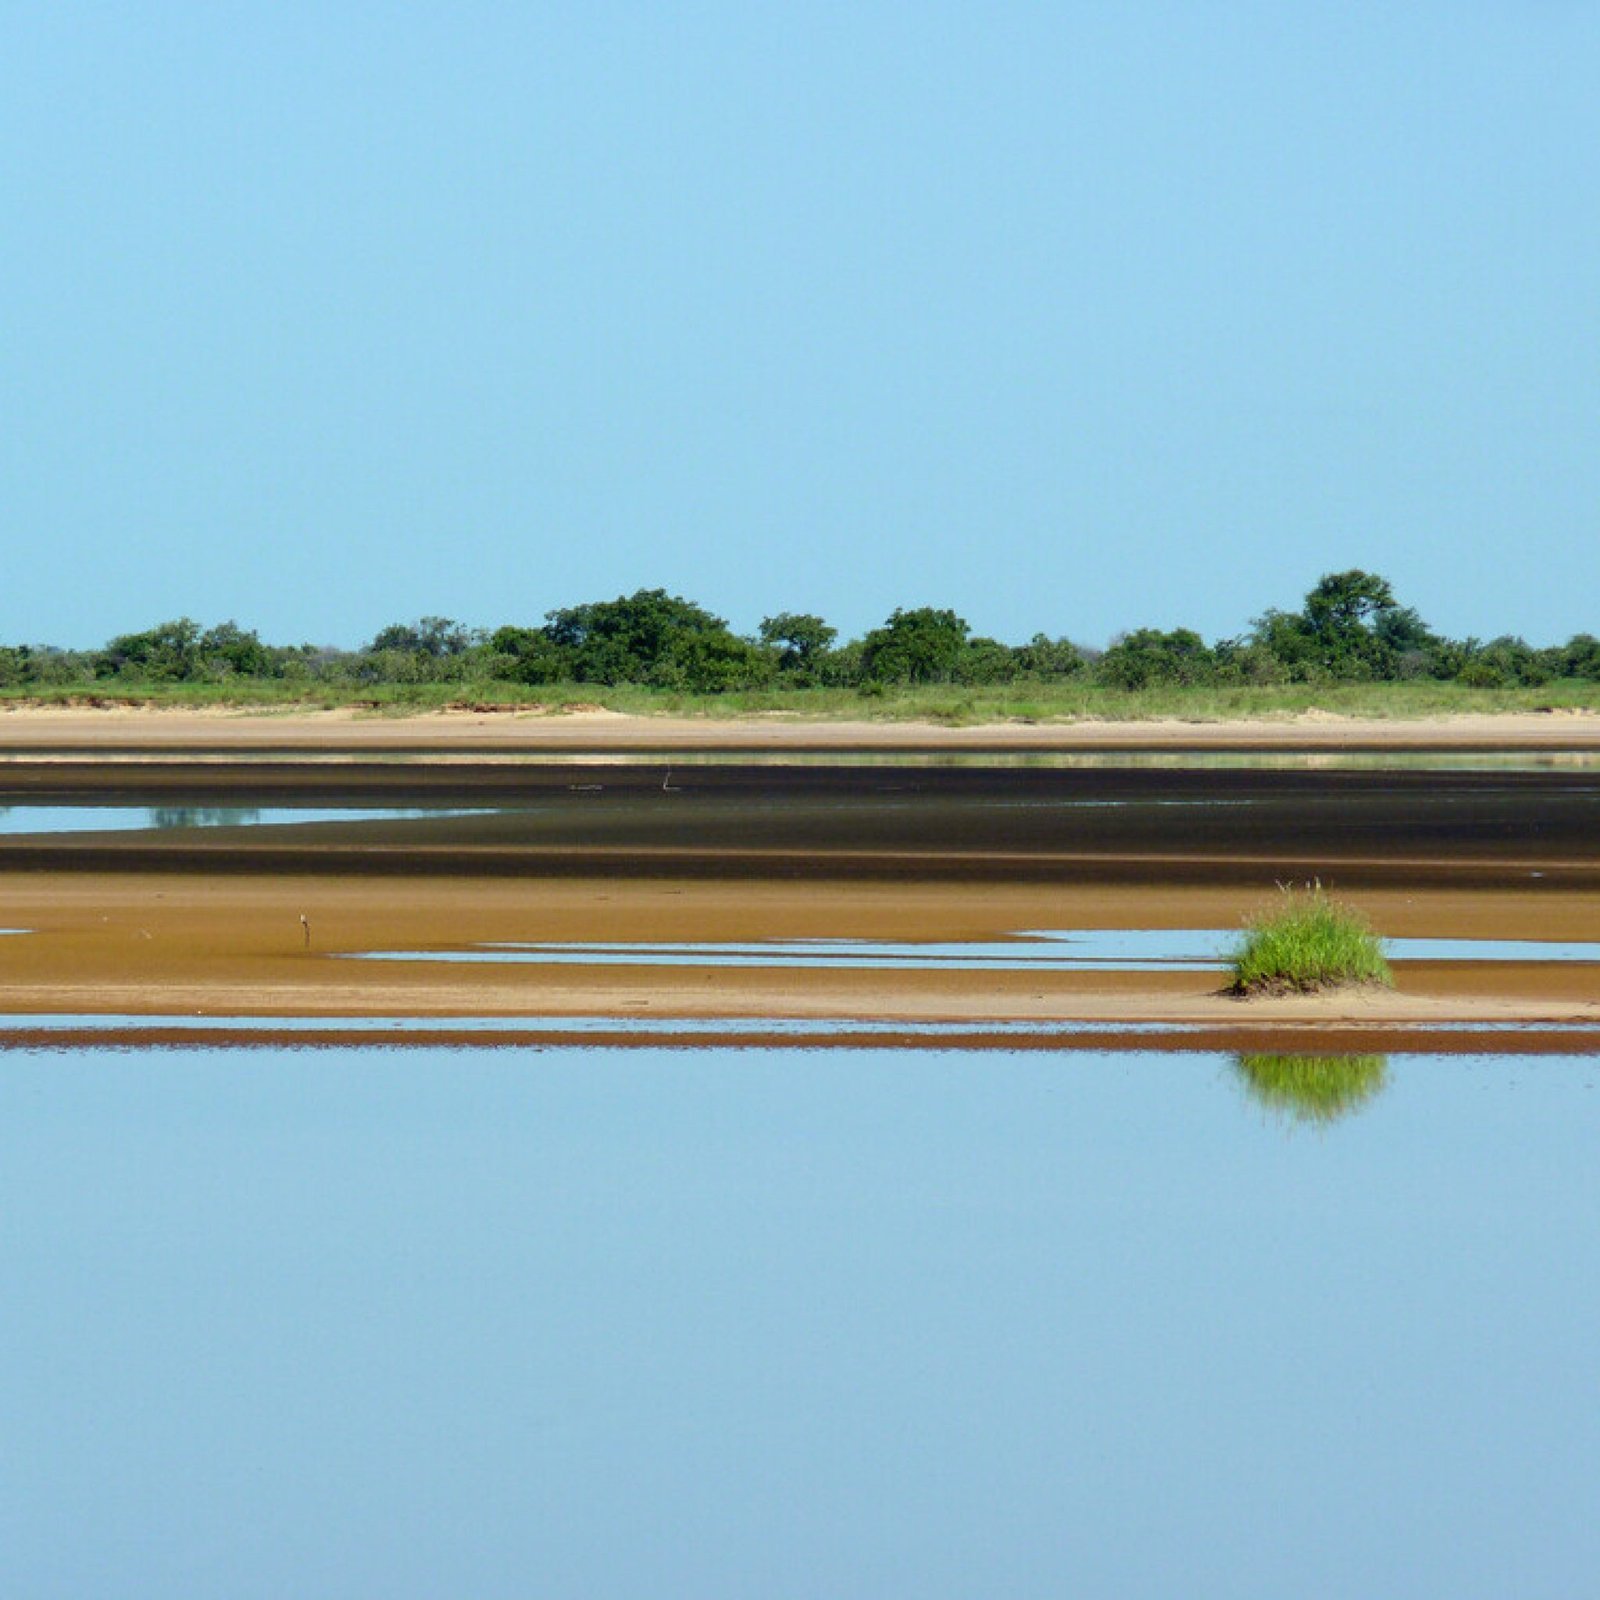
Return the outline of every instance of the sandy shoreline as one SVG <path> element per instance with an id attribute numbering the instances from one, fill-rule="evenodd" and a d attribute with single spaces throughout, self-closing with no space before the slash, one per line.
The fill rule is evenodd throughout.
<path id="1" fill-rule="evenodd" d="M 783 713 L 735 719 L 630 716 L 601 711 L 559 713 L 458 711 L 385 716 L 353 711 L 237 712 L 118 707 L 53 709 L 0 706 L 0 750 L 147 750 L 209 748 L 224 750 L 391 750 L 567 752 L 637 750 L 1012 750 L 1016 751 L 1213 750 L 1600 750 L 1600 713 L 1566 711 L 1398 720 L 1351 718 L 1316 712 L 1253 720 L 1200 722 L 1173 720 L 974 724 L 968 727 L 909 721 L 806 721 Z"/>
<path id="2" fill-rule="evenodd" d="M 62 1015 L 459 1018 L 470 1017 L 741 1019 L 799 1018 L 915 1024 L 1181 1024 L 1248 1049 L 1315 1024 L 1391 1047 L 1444 1024 L 1496 1029 L 1515 1022 L 1600 1028 L 1600 968 L 1594 965 L 1425 963 L 1402 968 L 1397 993 L 1363 991 L 1243 1003 L 1222 995 L 1212 972 L 832 970 L 772 967 L 516 966 L 347 959 L 373 949 L 458 950 L 476 943 L 608 940 L 733 942 L 758 938 L 986 939 L 1037 926 L 1228 926 L 1240 912 L 1236 893 L 1153 890 L 1108 898 L 1097 892 L 1003 886 L 977 895 L 959 888 L 699 883 L 372 881 L 39 874 L 0 878 L 5 922 L 37 931 L 0 940 L 0 1011 L 15 1016 Z M 1363 908 L 1390 933 L 1422 935 L 1477 930 L 1515 937 L 1593 932 L 1595 905 L 1586 897 L 1388 894 L 1363 897 Z"/>
<path id="3" fill-rule="evenodd" d="M 1389 936 L 1600 939 L 1600 801 L 1585 769 L 1496 774 L 1075 771 L 697 768 L 664 786 L 659 761 L 577 769 L 383 762 L 393 749 L 449 754 L 660 749 L 1023 749 L 1211 748 L 1600 749 L 1600 717 L 1467 718 L 1428 724 L 1153 724 L 945 729 L 902 724 L 688 723 L 620 718 L 257 716 L 155 712 L 0 713 L 0 805 L 466 804 L 492 808 L 465 818 L 17 837 L 0 840 L 0 926 L 30 931 L 0 938 L 0 1017 L 208 1017 L 433 1019 L 443 1040 L 453 1018 L 665 1019 L 749 1024 L 748 1043 L 774 1018 L 854 1025 L 963 1026 L 971 1043 L 996 1042 L 984 1029 L 1037 1027 L 1039 1047 L 1073 1047 L 1047 1031 L 1065 1022 L 1092 1027 L 1080 1047 L 1160 1024 L 1184 1030 L 1182 1048 L 1503 1048 L 1504 1037 L 1545 1048 L 1600 1048 L 1600 963 L 1423 963 L 1400 969 L 1398 991 L 1243 1003 L 1220 996 L 1215 972 L 828 970 L 795 966 L 484 965 L 347 959 L 374 950 L 459 951 L 490 942 L 1002 939 L 1027 929 L 1235 927 L 1286 879 L 1322 875 Z M 333 749 L 351 756 L 335 776 L 309 758 Z M 0 1022 L 0 1043 L 37 1043 L 14 1023 Z"/>

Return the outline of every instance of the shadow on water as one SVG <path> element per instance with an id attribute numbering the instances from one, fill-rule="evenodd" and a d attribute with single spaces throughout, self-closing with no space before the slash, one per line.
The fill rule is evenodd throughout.
<path id="1" fill-rule="evenodd" d="M 1388 1082 L 1388 1057 L 1383 1055 L 1351 1055 L 1241 1054 L 1234 1058 L 1233 1067 L 1249 1096 L 1287 1122 L 1320 1126 L 1329 1125 L 1364 1108 L 1380 1094 Z"/>

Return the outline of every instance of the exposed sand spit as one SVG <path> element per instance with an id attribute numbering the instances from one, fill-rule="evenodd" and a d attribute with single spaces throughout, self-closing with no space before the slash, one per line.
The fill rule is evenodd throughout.
<path id="1" fill-rule="evenodd" d="M 1241 1002 L 1220 994 L 1220 974 L 1189 971 L 885 971 L 773 966 L 488 965 L 344 959 L 371 950 L 458 950 L 492 942 L 749 941 L 763 938 L 982 939 L 1045 926 L 1230 926 L 1250 907 L 1235 893 L 960 888 L 592 881 L 520 883 L 73 874 L 0 877 L 5 923 L 36 931 L 0 941 L 0 1007 L 13 1014 L 225 1014 L 275 1016 L 520 1016 L 799 1017 L 890 1021 L 1183 1022 L 1236 1032 L 1273 1024 L 1429 1025 L 1444 1022 L 1600 1022 L 1600 965 L 1433 963 L 1400 967 L 1398 992 L 1353 990 L 1308 997 Z M 1366 896 L 1362 907 L 1390 932 L 1420 935 L 1490 931 L 1506 936 L 1592 937 L 1600 922 L 1600 901 L 1588 896 L 1389 896 Z"/>
<path id="2" fill-rule="evenodd" d="M 1358 719 L 1317 711 L 1249 721 L 1199 722 L 1177 720 L 996 723 L 959 727 L 903 721 L 808 721 L 786 714 L 726 719 L 630 716 L 594 707 L 560 712 L 460 710 L 399 715 L 350 710 L 273 712 L 112 706 L 59 708 L 0 707 L 0 748 L 177 748 L 207 745 L 218 748 L 483 749 L 884 749 L 1112 750 L 1117 749 L 1528 749 L 1600 747 L 1600 713 L 1584 711 L 1461 716 L 1415 720 Z"/>

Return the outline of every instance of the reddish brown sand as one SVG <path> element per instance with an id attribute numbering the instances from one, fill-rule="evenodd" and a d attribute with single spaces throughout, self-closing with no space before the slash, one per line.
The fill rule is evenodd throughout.
<path id="1" fill-rule="evenodd" d="M 1095 776 L 1011 771 L 921 775 L 909 789 L 887 781 L 894 771 L 696 769 L 678 794 L 662 789 L 660 765 L 606 769 L 604 793 L 589 793 L 571 768 L 497 777 L 489 766 L 386 769 L 359 760 L 375 744 L 457 751 L 473 718 L 357 722 L 152 714 L 13 713 L 0 718 L 0 749 L 122 748 L 131 761 L 95 761 L 60 780 L 58 759 L 0 764 L 11 797 L 226 804 L 280 803 L 297 795 L 374 803 L 520 803 L 531 809 L 511 816 L 298 828 L 292 848 L 272 829 L 7 841 L 0 850 L 0 924 L 35 931 L 0 941 L 0 1010 L 11 1014 L 308 1017 L 373 1017 L 638 1017 L 743 1019 L 798 1018 L 970 1025 L 972 1043 L 993 1023 L 1192 1024 L 1186 1043 L 1214 1048 L 1484 1047 L 1493 1034 L 1431 1031 L 1441 1025 L 1534 1022 L 1552 1030 L 1518 1040 L 1567 1047 L 1600 1022 L 1600 966 L 1429 962 L 1399 969 L 1398 989 L 1243 1002 L 1222 996 L 1215 973 L 979 972 L 367 962 L 339 957 L 376 949 L 458 950 L 487 941 L 713 941 L 799 938 L 993 940 L 1026 928 L 1234 926 L 1262 904 L 1281 877 L 1322 876 L 1388 935 L 1600 939 L 1600 808 L 1584 777 L 1273 774 Z M 327 775 L 300 762 L 201 769 L 158 757 L 172 746 L 230 756 L 251 748 L 345 749 L 353 764 L 330 797 Z M 585 722 L 581 742 L 618 747 L 667 736 L 742 743 L 770 731 L 653 723 L 610 741 Z M 1481 729 L 1380 724 L 1361 738 L 1440 748 L 1489 740 Z M 1502 747 L 1560 724 L 1563 747 L 1600 744 L 1600 719 L 1526 718 L 1499 730 Z M 1010 743 L 1010 730 L 920 731 L 917 744 Z M 786 734 L 811 749 L 841 739 L 843 724 Z M 874 726 L 849 735 L 894 748 L 907 730 Z M 1280 729 L 1251 724 L 1226 742 L 1277 743 Z M 546 730 L 562 719 L 504 719 L 495 728 Z M 1023 730 L 1066 748 L 1074 729 Z"/>

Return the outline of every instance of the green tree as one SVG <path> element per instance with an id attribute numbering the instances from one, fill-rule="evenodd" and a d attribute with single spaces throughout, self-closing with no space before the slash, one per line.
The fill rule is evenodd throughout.
<path id="1" fill-rule="evenodd" d="M 1386 613 L 1398 608 L 1388 579 L 1356 568 L 1340 573 L 1324 575 L 1307 595 L 1304 606 L 1305 621 L 1314 635 L 1326 638 L 1350 638 Z"/>
<path id="2" fill-rule="evenodd" d="M 276 675 L 279 662 L 273 651 L 264 645 L 255 631 L 242 629 L 231 619 L 208 630 L 198 641 L 198 654 L 208 667 L 242 677 L 268 677 Z"/>
<path id="3" fill-rule="evenodd" d="M 864 642 L 860 639 L 854 639 L 829 651 L 821 660 L 817 670 L 817 681 L 825 686 L 840 688 L 861 688 L 864 682 Z"/>
<path id="4" fill-rule="evenodd" d="M 881 684 L 949 682 L 957 676 L 970 626 L 953 611 L 924 607 L 911 610 L 896 609 L 881 628 L 869 632 L 862 644 L 862 675 L 865 680 Z"/>
<path id="5" fill-rule="evenodd" d="M 754 643 L 723 630 L 695 633 L 683 639 L 674 650 L 669 673 L 665 672 L 661 681 L 697 693 L 720 693 L 759 686 L 769 680 L 773 669 L 770 656 Z"/>
<path id="6" fill-rule="evenodd" d="M 1600 682 L 1600 639 L 1589 633 L 1579 633 L 1560 649 L 1560 671 L 1562 676 Z"/>
<path id="7" fill-rule="evenodd" d="M 549 612 L 545 632 L 551 643 L 567 654 L 574 680 L 704 690 L 749 686 L 763 681 L 768 661 L 756 646 L 731 634 L 725 621 L 692 602 L 657 589 L 637 591 L 634 595 Z"/>
<path id="8" fill-rule="evenodd" d="M 1306 596 L 1301 611 L 1293 614 L 1271 609 L 1256 620 L 1250 643 L 1276 660 L 1289 681 L 1393 679 L 1397 677 L 1448 676 L 1451 670 L 1448 642 L 1434 636 L 1414 609 L 1400 606 L 1387 579 L 1357 568 L 1324 575 Z"/>
<path id="9" fill-rule="evenodd" d="M 968 640 L 958 659 L 954 675 L 959 682 L 975 685 L 988 685 L 1014 682 L 1023 670 L 1016 651 L 994 639 L 980 636 Z"/>
<path id="10" fill-rule="evenodd" d="M 1242 638 L 1220 639 L 1212 647 L 1216 683 L 1231 685 L 1274 685 L 1286 681 L 1290 675 L 1283 662 L 1273 651 L 1252 636 Z"/>
<path id="11" fill-rule="evenodd" d="M 1191 630 L 1139 629 L 1116 640 L 1097 663 L 1096 673 L 1102 684 L 1136 691 L 1158 685 L 1205 683 L 1213 677 L 1216 660 L 1199 635 Z"/>
<path id="12" fill-rule="evenodd" d="M 36 681 L 38 675 L 34 652 L 28 645 L 18 646 L 0 646 L 0 687 L 16 687 Z"/>
<path id="13" fill-rule="evenodd" d="M 1394 616 L 1400 610 L 1388 580 L 1358 568 L 1323 576 L 1306 597 L 1302 617 L 1314 660 L 1331 675 L 1340 678 L 1391 677 L 1396 653 L 1384 631 L 1395 626 Z"/>
<path id="14" fill-rule="evenodd" d="M 779 673 L 811 681 L 837 637 L 837 630 L 816 615 L 783 612 L 761 621 L 759 637 L 763 645 L 776 653 L 776 664 Z"/>
<path id="15" fill-rule="evenodd" d="M 568 653 L 553 641 L 546 630 L 505 625 L 491 634 L 488 641 L 493 676 L 509 681 L 538 685 L 560 682 L 571 677 L 571 664 Z"/>
<path id="16" fill-rule="evenodd" d="M 1539 686 L 1549 681 L 1559 672 L 1560 652 L 1537 651 L 1519 637 L 1502 636 L 1482 645 L 1470 640 L 1465 648 L 1465 660 L 1458 674 L 1459 680 L 1472 687 L 1500 687 Z"/>
<path id="17" fill-rule="evenodd" d="M 145 681 L 185 681 L 201 675 L 200 628 L 191 619 L 181 618 L 158 626 L 143 633 L 119 636 L 111 640 L 97 656 L 94 669 L 96 677 L 105 678 L 116 676 Z"/>
<path id="18" fill-rule="evenodd" d="M 1014 652 L 1020 671 L 1025 675 L 1042 679 L 1059 679 L 1083 673 L 1087 663 L 1081 650 L 1067 638 L 1050 639 L 1044 633 L 1036 633 L 1028 644 L 1017 648 Z"/>
<path id="19" fill-rule="evenodd" d="M 436 659 L 442 659 L 462 655 L 476 643 L 472 632 L 451 619 L 439 616 L 425 616 L 412 623 L 394 623 L 380 630 L 366 648 L 369 653 L 399 652 Z"/>

